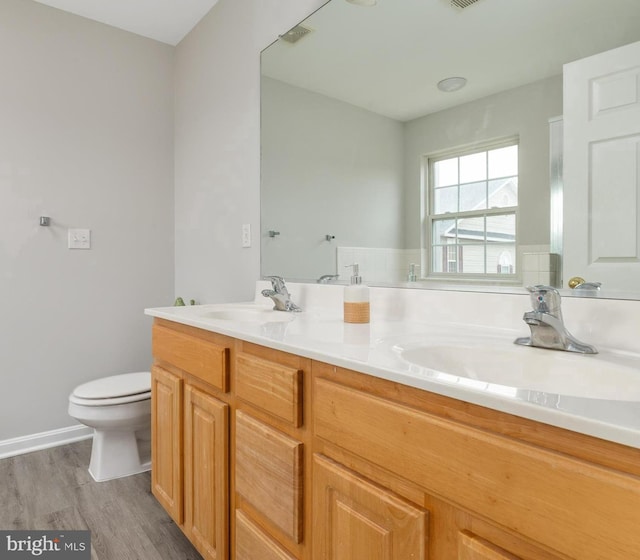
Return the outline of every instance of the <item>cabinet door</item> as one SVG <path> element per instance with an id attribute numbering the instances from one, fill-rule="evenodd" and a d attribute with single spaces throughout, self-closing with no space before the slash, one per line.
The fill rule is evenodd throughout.
<path id="1" fill-rule="evenodd" d="M 182 524 L 183 518 L 183 500 L 182 441 L 182 379 L 157 366 L 152 366 L 152 493 L 178 525 Z"/>
<path id="2" fill-rule="evenodd" d="M 187 384 L 185 388 L 185 419 L 184 442 L 185 492 L 185 531 L 190 540 L 206 560 L 226 560 L 228 556 L 229 511 L 228 496 L 229 481 L 228 476 L 228 405 Z"/>
<path id="3" fill-rule="evenodd" d="M 313 530 L 313 557 L 324 560 L 427 560 L 428 512 L 410 503 L 323 456 L 315 455 L 313 468 L 314 502 L 313 506 L 316 518 Z"/>

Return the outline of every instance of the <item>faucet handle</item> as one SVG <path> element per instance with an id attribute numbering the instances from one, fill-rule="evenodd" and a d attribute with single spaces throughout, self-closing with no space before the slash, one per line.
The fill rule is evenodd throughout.
<path id="1" fill-rule="evenodd" d="M 273 275 L 275 276 L 265 276 L 265 279 L 269 279 L 271 281 L 272 287 L 276 292 L 281 293 L 282 293 L 283 289 L 285 289 L 285 281 L 283 277 Z"/>
<path id="2" fill-rule="evenodd" d="M 543 285 L 537 285 L 535 286 L 529 286 L 526 288 L 530 293 L 531 301 L 534 311 L 553 315 L 559 318 L 561 313 L 561 297 L 559 291 L 551 286 Z"/>

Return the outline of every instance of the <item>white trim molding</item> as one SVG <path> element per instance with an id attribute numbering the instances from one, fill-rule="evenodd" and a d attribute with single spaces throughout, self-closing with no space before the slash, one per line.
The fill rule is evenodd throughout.
<path id="1" fill-rule="evenodd" d="M 19 437 L 0 441 L 0 459 L 6 458 L 48 448 L 62 445 L 86 439 L 93 437 L 93 429 L 83 425 L 76 425 L 68 427 Z"/>

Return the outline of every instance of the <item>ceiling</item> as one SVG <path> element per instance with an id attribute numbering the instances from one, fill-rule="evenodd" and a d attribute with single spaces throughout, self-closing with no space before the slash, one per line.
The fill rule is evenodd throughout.
<path id="1" fill-rule="evenodd" d="M 635 41 L 640 40 L 640 0 L 480 0 L 465 9 L 452 7 L 449 0 L 378 0 L 374 7 L 363 7 L 341 0 L 333 0 L 302 23 L 313 30 L 294 44 L 279 40 L 266 50 L 262 58 L 262 74 L 340 100 L 398 120 L 404 121 L 545 78 L 560 75 L 564 63 Z M 467 87 L 453 93 L 442 93 L 436 87 L 437 82 L 449 76 L 462 76 L 468 79 Z"/>
<path id="2" fill-rule="evenodd" d="M 40 3 L 56 8 L 171 45 L 177 45 L 209 11 L 219 0 L 34 0 Z"/>

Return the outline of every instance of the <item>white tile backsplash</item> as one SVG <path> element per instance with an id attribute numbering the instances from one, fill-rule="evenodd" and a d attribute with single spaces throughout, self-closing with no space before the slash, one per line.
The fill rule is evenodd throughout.
<path id="1" fill-rule="evenodd" d="M 520 259 L 523 285 L 526 286 L 538 284 L 552 285 L 559 288 L 559 255 L 552 253 L 547 250 L 539 250 L 541 246 L 525 246 L 521 248 L 521 255 Z"/>
<path id="2" fill-rule="evenodd" d="M 340 280 L 348 280 L 351 274 L 349 269 L 344 268 L 348 265 L 355 263 L 359 264 L 360 274 L 365 282 L 406 282 L 409 271 L 409 266 L 413 263 L 417 265 L 419 275 L 420 255 L 420 249 L 412 249 L 375 248 L 361 247 L 337 247 L 336 255 L 337 263 L 337 270 L 340 276 Z"/>

